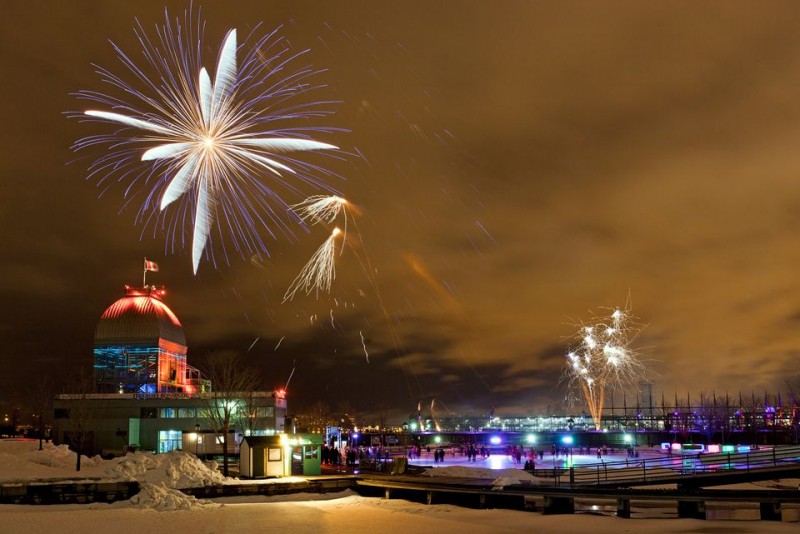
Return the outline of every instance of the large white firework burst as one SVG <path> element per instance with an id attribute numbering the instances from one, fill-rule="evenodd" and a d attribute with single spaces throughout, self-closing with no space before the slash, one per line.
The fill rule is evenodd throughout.
<path id="1" fill-rule="evenodd" d="M 581 325 L 567 354 L 565 365 L 565 372 L 571 392 L 581 395 L 587 403 L 597 431 L 601 428 L 602 414 L 606 393 L 634 385 L 645 376 L 645 367 L 632 345 L 641 330 L 627 309 L 616 308 L 605 316 L 597 316 L 588 324 Z"/>
<path id="2" fill-rule="evenodd" d="M 333 193 L 333 189 L 315 176 L 331 174 L 313 165 L 288 157 L 287 153 L 314 150 L 336 150 L 336 146 L 311 139 L 311 134 L 334 130 L 304 126 L 276 127 L 330 114 L 319 109 L 321 102 L 300 103 L 296 97 L 316 88 L 307 79 L 317 72 L 307 67 L 293 70 L 289 67 L 299 54 L 291 54 L 274 32 L 258 40 L 238 65 L 237 60 L 238 45 L 236 29 L 229 30 L 220 49 L 213 81 L 201 60 L 202 26 L 198 20 L 195 36 L 187 11 L 184 27 L 176 22 L 173 29 L 168 17 L 163 27 L 157 28 L 157 40 L 151 40 L 140 26 L 136 29 L 147 67 L 155 73 L 151 78 L 118 47 L 114 47 L 132 79 L 131 83 L 103 68 L 98 69 L 104 80 L 123 92 L 128 100 L 90 91 L 81 91 L 77 96 L 101 104 L 106 110 L 89 110 L 77 115 L 123 126 L 113 133 L 88 137 L 75 142 L 75 150 L 103 144 L 108 150 L 89 168 L 104 186 L 115 181 L 129 181 L 125 194 L 130 203 L 137 189 L 146 190 L 137 220 L 161 220 L 173 248 L 182 245 L 185 235 L 180 221 L 192 219 L 192 263 L 195 274 L 216 226 L 223 237 L 223 227 L 228 229 L 234 246 L 240 253 L 268 252 L 259 231 L 264 229 L 275 238 L 275 226 L 292 235 L 292 224 L 303 224 L 291 211 L 279 191 L 302 197 L 299 185 L 304 184 Z M 172 219 L 159 215 L 179 199 L 180 205 Z M 264 184 L 264 175 L 274 177 L 271 185 Z"/>

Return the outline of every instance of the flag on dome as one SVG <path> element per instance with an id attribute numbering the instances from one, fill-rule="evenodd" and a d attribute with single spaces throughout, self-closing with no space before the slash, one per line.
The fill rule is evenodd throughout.
<path id="1" fill-rule="evenodd" d="M 150 261 L 145 258 L 144 263 L 144 270 L 147 271 L 158 272 L 159 270 L 158 264 L 152 261 Z"/>

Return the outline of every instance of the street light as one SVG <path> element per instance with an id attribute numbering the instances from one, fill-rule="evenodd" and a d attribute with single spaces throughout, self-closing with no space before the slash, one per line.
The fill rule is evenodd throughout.
<path id="1" fill-rule="evenodd" d="M 200 427 L 199 423 L 195 425 L 195 450 L 196 448 L 195 454 L 197 458 L 198 455 L 199 433 Z"/>

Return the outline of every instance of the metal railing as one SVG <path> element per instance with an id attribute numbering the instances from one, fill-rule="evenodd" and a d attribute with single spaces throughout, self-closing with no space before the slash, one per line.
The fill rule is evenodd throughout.
<path id="1" fill-rule="evenodd" d="M 783 466 L 800 466 L 800 447 L 795 446 L 757 450 L 739 453 L 700 453 L 667 455 L 658 458 L 638 459 L 629 459 L 621 461 L 605 462 L 568 467 L 556 467 L 552 469 L 536 469 L 532 472 L 535 476 L 553 479 L 556 486 L 566 483 L 573 485 L 602 485 L 648 483 L 653 483 L 663 480 L 673 480 L 679 477 L 689 477 L 704 474 L 727 472 L 750 472 L 754 470 L 772 468 Z"/>

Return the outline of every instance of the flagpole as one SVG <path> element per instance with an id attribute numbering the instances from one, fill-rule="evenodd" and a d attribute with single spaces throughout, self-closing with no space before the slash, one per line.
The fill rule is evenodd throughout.
<path id="1" fill-rule="evenodd" d="M 144 260 L 144 264 L 143 281 L 143 287 L 146 288 L 146 281 L 147 265 L 147 261 L 145 256 Z"/>

